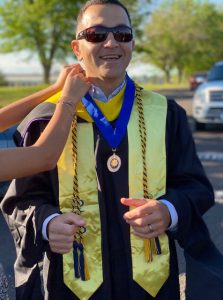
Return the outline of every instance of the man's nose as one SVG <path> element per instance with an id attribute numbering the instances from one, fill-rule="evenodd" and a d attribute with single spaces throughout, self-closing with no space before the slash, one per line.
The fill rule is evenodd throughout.
<path id="1" fill-rule="evenodd" d="M 104 43 L 104 46 L 107 47 L 116 47 L 118 46 L 118 42 L 116 41 L 112 32 L 109 32 L 106 40 Z"/>

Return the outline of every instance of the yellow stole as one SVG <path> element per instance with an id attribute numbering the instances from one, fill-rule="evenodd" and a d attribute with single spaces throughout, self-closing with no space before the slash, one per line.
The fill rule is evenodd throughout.
<path id="1" fill-rule="evenodd" d="M 106 103 L 95 99 L 94 100 L 107 119 L 108 121 L 112 121 L 116 119 L 118 116 L 121 109 L 123 99 L 125 90 L 125 85 L 122 90 L 119 93 Z M 92 118 L 90 117 L 88 113 L 85 109 L 82 103 L 83 102 L 79 102 L 77 106 L 77 115 L 88 122 L 93 122 Z M 61 92 L 59 92 L 47 99 L 46 102 L 48 102 L 56 104 L 61 95 Z"/>
<path id="2" fill-rule="evenodd" d="M 103 282 L 102 267 L 100 216 L 98 202 L 98 190 L 96 173 L 95 168 L 93 128 L 90 123 L 79 123 L 77 130 L 77 150 L 78 160 L 77 169 L 80 199 L 84 199 L 84 204 L 82 216 L 85 219 L 87 231 L 83 234 L 83 243 L 85 251 L 85 257 L 91 279 L 84 281 L 75 278 L 74 274 L 73 255 L 72 250 L 67 254 L 63 255 L 64 277 L 64 282 L 73 292 L 77 296 L 82 300 L 88 300 Z M 167 103 L 164 97 L 148 91 L 143 91 L 142 99 L 143 100 L 145 120 L 147 131 L 147 164 L 149 183 L 149 192 L 156 198 L 165 194 L 166 178 L 165 128 L 166 124 Z M 130 232 L 132 260 L 133 279 L 151 295 L 155 297 L 169 275 L 169 246 L 168 239 L 166 235 L 159 236 L 162 251 L 162 255 L 154 255 L 151 262 L 146 261 L 144 249 L 144 240 L 135 236 Z M 138 111 L 135 103 L 134 104 L 127 130 L 128 131 L 129 151 L 129 197 L 143 197 L 142 175 L 143 171 L 141 156 L 141 145 L 138 127 Z M 72 156 L 72 148 L 71 133 L 70 133 L 64 150 L 58 162 L 59 190 L 60 208 L 63 213 L 72 211 L 73 174 L 74 175 Z M 106 104 L 100 102 L 100 108 L 110 121 L 117 117 L 121 107 L 124 89 L 117 96 Z M 78 109 L 78 114 L 87 121 L 87 114 L 84 108 L 80 105 Z M 58 101 L 59 93 L 53 98 L 49 99 L 50 102 Z M 113 116 L 111 117 L 110 113 L 114 107 Z"/>

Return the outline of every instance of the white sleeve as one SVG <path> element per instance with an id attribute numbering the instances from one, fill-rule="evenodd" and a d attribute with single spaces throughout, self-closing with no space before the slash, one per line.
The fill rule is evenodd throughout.
<path id="1" fill-rule="evenodd" d="M 177 229 L 178 221 L 178 215 L 175 208 L 172 203 L 171 204 L 168 200 L 162 199 L 158 200 L 160 201 L 167 206 L 168 209 L 171 217 L 171 224 L 168 229 L 168 230 L 173 231 Z"/>
<path id="2" fill-rule="evenodd" d="M 47 241 L 48 241 L 47 230 L 47 226 L 50 221 L 55 217 L 61 214 L 55 213 L 51 215 L 46 218 L 43 223 L 42 228 L 42 238 Z"/>

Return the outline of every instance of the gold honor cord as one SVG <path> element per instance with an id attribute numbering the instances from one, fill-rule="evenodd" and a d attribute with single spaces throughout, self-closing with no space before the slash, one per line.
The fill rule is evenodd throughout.
<path id="1" fill-rule="evenodd" d="M 142 98 L 142 88 L 136 85 L 136 99 L 139 117 L 139 122 L 138 122 L 140 138 L 141 142 L 142 155 L 143 169 L 143 194 L 145 199 L 153 199 L 153 195 L 148 192 L 148 175 L 147 170 L 146 155 L 147 147 L 146 149 L 147 138 L 147 134 L 146 130 L 144 114 Z M 161 248 L 160 244 L 159 239 L 157 236 L 156 238 L 147 240 L 145 240 L 145 253 L 147 261 L 152 261 L 153 259 L 153 254 L 161 255 Z"/>
<path id="2" fill-rule="evenodd" d="M 89 280 L 90 278 L 86 262 L 86 258 L 84 255 L 84 247 L 82 242 L 83 240 L 82 236 L 85 232 L 87 228 L 81 227 L 80 227 L 78 231 L 76 233 L 74 239 L 73 248 L 74 268 L 75 276 L 76 278 L 80 278 L 83 280 Z M 77 117 L 75 114 L 72 124 L 72 153 L 74 173 L 73 180 L 73 184 L 72 207 L 72 212 L 79 215 L 81 214 L 81 207 L 83 206 L 84 202 L 84 201 L 80 199 L 79 194 L 78 187 L 77 164 Z"/>

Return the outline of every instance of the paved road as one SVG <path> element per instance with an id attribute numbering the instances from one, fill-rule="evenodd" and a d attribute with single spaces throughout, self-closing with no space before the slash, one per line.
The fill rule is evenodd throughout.
<path id="1" fill-rule="evenodd" d="M 216 205 L 205 214 L 204 218 L 208 226 L 211 235 L 218 249 L 223 253 L 223 127 L 210 127 L 204 132 L 193 132 L 198 154 L 214 188 L 216 196 Z M 0 236 L 1 240 L 0 247 L 0 261 L 3 265 L 6 274 L 9 281 L 9 286 L 10 300 L 14 300 L 13 277 L 13 264 L 15 253 L 11 236 L 8 234 L 8 230 L 1 215 L 0 216 Z M 171 98 L 177 99 L 175 100 L 186 109 L 191 127 L 193 131 L 193 121 L 191 117 L 191 102 L 192 92 L 187 90 L 165 91 L 166 90 L 160 92 Z M 184 288 L 184 278 L 185 268 L 184 261 L 181 250 L 178 249 L 180 265 L 180 276 L 182 291 Z M 183 291 L 182 293 L 182 300 L 184 299 Z"/>

